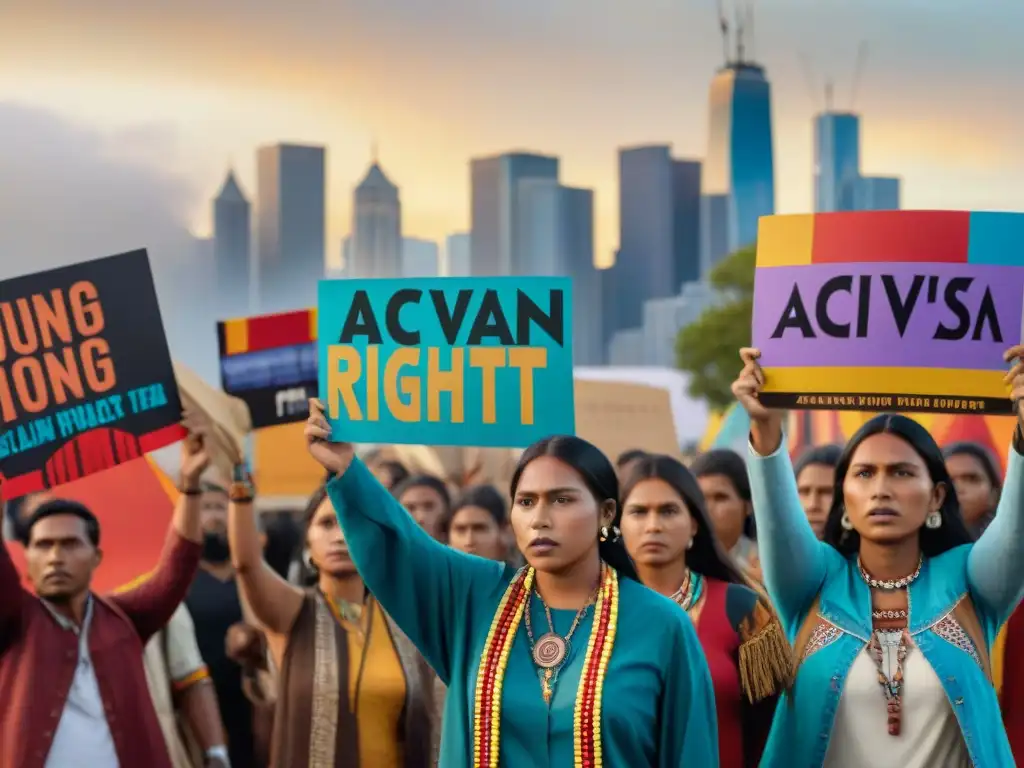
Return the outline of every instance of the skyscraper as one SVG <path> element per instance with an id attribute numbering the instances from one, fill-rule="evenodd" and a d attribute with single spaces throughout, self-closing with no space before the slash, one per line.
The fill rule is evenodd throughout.
<path id="1" fill-rule="evenodd" d="M 901 182 L 900 177 L 878 176 L 862 176 L 859 180 L 856 197 L 856 210 L 896 210 L 900 208 Z"/>
<path id="2" fill-rule="evenodd" d="M 815 141 L 815 211 L 820 212 L 870 210 L 894 210 L 900 207 L 900 178 L 888 176 L 866 176 L 862 174 L 860 144 L 860 116 L 853 113 L 828 110 L 815 117 L 814 125 Z M 831 99 L 831 87 L 826 96 Z"/>
<path id="3" fill-rule="evenodd" d="M 620 258 L 628 262 L 632 283 L 622 286 L 625 314 L 638 323 L 641 316 L 642 304 L 645 299 L 670 295 L 680 288 L 675 280 L 674 226 L 673 217 L 673 164 L 670 145 L 653 145 L 619 149 L 619 172 Z"/>
<path id="4" fill-rule="evenodd" d="M 700 242 L 701 162 L 673 159 L 670 145 L 649 145 L 619 149 L 619 178 L 620 246 L 614 267 L 617 287 L 617 324 L 611 332 L 638 326 L 642 323 L 644 301 L 675 295 L 684 283 L 700 278 Z"/>
<path id="5" fill-rule="evenodd" d="M 852 211 L 856 206 L 855 199 L 860 176 L 860 118 L 857 114 L 827 111 L 816 116 L 814 123 L 815 212 Z"/>
<path id="6" fill-rule="evenodd" d="M 216 286 L 217 293 L 227 305 L 221 309 L 224 317 L 246 314 L 250 307 L 251 289 L 251 252 L 250 205 L 239 185 L 233 171 L 229 171 L 220 191 L 213 203 L 213 259 L 215 264 Z"/>
<path id="7" fill-rule="evenodd" d="M 351 277 L 364 278 L 394 278 L 402 275 L 402 252 L 401 203 L 398 189 L 386 176 L 375 160 L 354 192 L 353 215 L 350 261 L 346 274 Z"/>
<path id="8" fill-rule="evenodd" d="M 543 178 L 557 180 L 559 173 L 559 159 L 555 157 L 519 152 L 474 159 L 470 163 L 471 185 L 471 275 L 476 276 L 492 276 L 521 274 L 520 268 L 525 256 L 518 244 L 518 207 L 517 190 L 519 180 L 527 178 Z"/>
<path id="9" fill-rule="evenodd" d="M 260 312 L 272 312 L 309 307 L 315 303 L 318 280 L 324 276 L 325 268 L 325 147 L 279 144 L 259 148 L 257 152 L 257 245 L 255 279 L 258 304 L 254 309 Z"/>
<path id="10" fill-rule="evenodd" d="M 740 248 L 755 242 L 759 217 L 775 213 L 771 103 L 771 89 L 763 67 L 744 59 L 741 45 L 737 45 L 736 57 L 717 72 L 711 83 L 708 149 L 702 175 L 701 226 L 701 273 L 706 274 L 727 255 Z"/>
<path id="11" fill-rule="evenodd" d="M 444 275 L 454 277 L 465 277 L 471 275 L 470 238 L 469 233 L 454 233 L 447 236 L 445 246 L 445 264 Z"/>
<path id="12" fill-rule="evenodd" d="M 437 242 L 418 238 L 406 237 L 402 239 L 401 270 L 398 276 L 405 277 L 435 277 L 440 274 L 439 251 Z"/>
<path id="13" fill-rule="evenodd" d="M 678 291 L 683 284 L 700 280 L 702 276 L 700 268 L 700 211 L 702 163 L 698 161 L 673 159 L 672 164 L 672 195 L 674 287 Z"/>
<path id="14" fill-rule="evenodd" d="M 574 363 L 578 365 L 597 365 L 603 361 L 603 336 L 600 320 L 602 287 L 599 273 L 594 264 L 593 190 L 567 187 L 551 179 L 525 178 L 518 182 L 518 240 L 524 256 L 521 274 L 569 276 L 572 280 L 573 302 L 573 347 Z"/>

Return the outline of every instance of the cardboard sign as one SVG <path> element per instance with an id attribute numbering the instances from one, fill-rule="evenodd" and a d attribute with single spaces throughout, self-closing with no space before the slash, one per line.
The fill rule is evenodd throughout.
<path id="1" fill-rule="evenodd" d="M 174 370 L 181 399 L 186 410 L 197 415 L 207 430 L 207 449 L 213 465 L 225 482 L 230 482 L 235 466 L 245 463 L 245 439 L 251 430 L 251 418 L 245 402 L 210 386 L 182 363 L 174 362 Z"/>
<path id="2" fill-rule="evenodd" d="M 1024 301 L 1024 214 L 929 211 L 884 211 L 762 217 L 760 221 L 753 312 L 753 344 L 761 350 L 766 382 L 761 401 L 774 408 L 1001 414 L 1013 411 L 1002 378 L 1008 368 L 1001 355 L 1020 341 Z"/>
<path id="3" fill-rule="evenodd" d="M 308 399 L 316 396 L 317 384 L 316 309 L 228 320 L 218 323 L 221 384 L 225 392 L 244 401 L 250 411 L 253 428 L 259 428 L 302 421 L 308 417 Z"/>
<path id="4" fill-rule="evenodd" d="M 54 487 L 139 457 L 183 438 L 181 408 L 147 254 L 140 250 L 0 282 L 0 469 L 5 499 Z"/>
<path id="5" fill-rule="evenodd" d="M 674 421 L 669 392 L 661 388 L 637 384 L 590 380 L 576 380 L 575 387 L 577 434 L 602 450 L 612 461 L 624 451 L 640 447 L 648 452 L 668 455 L 678 459 L 681 453 Z"/>
<path id="6" fill-rule="evenodd" d="M 447 278 L 321 281 L 319 287 L 319 390 L 337 439 L 363 443 L 376 443 L 523 447 L 545 436 L 574 432 L 571 281 L 562 277 Z"/>

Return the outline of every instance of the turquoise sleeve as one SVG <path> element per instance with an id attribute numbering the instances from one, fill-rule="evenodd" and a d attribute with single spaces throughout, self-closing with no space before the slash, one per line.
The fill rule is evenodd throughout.
<path id="1" fill-rule="evenodd" d="M 416 646 L 446 685 L 450 682 L 453 652 L 471 623 L 472 606 L 483 598 L 488 598 L 501 587 L 505 569 L 503 564 L 459 552 L 436 541 L 420 528 L 409 514 L 379 482 L 360 460 L 355 459 L 346 472 L 328 483 L 327 490 L 346 538 L 354 563 L 369 590 L 395 622 Z"/>
<path id="2" fill-rule="evenodd" d="M 766 588 L 786 627 L 799 620 L 820 591 L 826 575 L 827 562 L 823 543 L 818 540 L 808 522 L 799 499 L 796 482 L 785 439 L 783 439 L 776 451 L 768 456 L 761 456 L 750 447 L 747 465 L 757 530 L 758 551 Z"/>
<path id="3" fill-rule="evenodd" d="M 709 669 L 694 627 L 686 613 L 678 610 L 678 621 L 671 622 L 675 631 L 665 634 L 671 637 L 672 647 L 665 650 L 666 678 L 660 723 L 658 764 L 660 768 L 690 768 L 694 766 L 713 768 L 719 766 L 717 722 L 714 692 Z"/>
<path id="4" fill-rule="evenodd" d="M 977 607 L 990 618 L 993 631 L 1002 626 L 1024 596 L 1024 481 L 1024 457 L 1012 446 L 1008 455 L 1006 476 L 995 517 L 968 554 L 967 569 L 968 584 Z"/>

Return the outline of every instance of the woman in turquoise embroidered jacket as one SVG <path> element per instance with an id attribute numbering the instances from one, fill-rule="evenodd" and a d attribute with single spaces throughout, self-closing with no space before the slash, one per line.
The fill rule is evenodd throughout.
<path id="1" fill-rule="evenodd" d="M 595 768 L 712 768 L 718 764 L 715 710 L 709 672 L 692 624 L 672 602 L 640 585 L 616 533 L 618 483 L 610 462 L 593 446 L 575 437 L 548 438 L 526 450 L 513 477 L 511 523 L 528 565 L 518 571 L 503 564 L 452 550 L 427 536 L 344 443 L 333 443 L 322 405 L 314 399 L 306 432 L 311 455 L 336 477 L 327 486 L 355 564 L 371 592 L 425 656 L 448 687 L 439 764 L 448 768 L 560 768 L 574 765 Z"/>
<path id="2" fill-rule="evenodd" d="M 1014 765 L 990 677 L 988 653 L 998 630 L 1024 594 L 1024 456 L 1024 440 L 1018 425 L 1008 462 L 1007 481 L 996 519 L 977 543 L 971 543 L 940 449 L 924 427 L 901 415 L 881 415 L 867 422 L 849 441 L 836 469 L 835 492 L 824 541 L 818 541 L 802 511 L 778 413 L 766 409 L 758 399 L 765 380 L 755 348 L 741 351 L 744 367 L 732 389 L 751 417 L 751 459 L 749 467 L 766 586 L 800 658 L 795 685 L 779 704 L 762 765 L 766 768 L 898 768 L 1001 768 Z M 1014 402 L 1024 396 L 1024 365 L 1016 363 L 1006 378 Z M 1006 360 L 1024 356 L 1024 346 L 1007 351 Z"/>

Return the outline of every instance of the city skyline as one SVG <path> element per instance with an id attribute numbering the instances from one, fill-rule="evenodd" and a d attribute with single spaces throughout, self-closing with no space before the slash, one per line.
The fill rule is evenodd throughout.
<path id="1" fill-rule="evenodd" d="M 618 244 L 617 148 L 634 144 L 670 143 L 676 156 L 703 159 L 707 130 L 706 85 L 722 62 L 713 3 L 689 3 L 685 8 L 644 0 L 625 8 L 590 6 L 586 37 L 574 31 L 584 6 L 568 1 L 555 10 L 534 2 L 478 7 L 450 0 L 432 6 L 432 19 L 412 3 L 393 0 L 375 8 L 311 9 L 282 18 L 269 3 L 225 1 L 215 9 L 184 1 L 168 12 L 106 0 L 83 7 L 60 1 L 39 7 L 18 0 L 6 12 L 8 32 L 0 34 L 11 62 L 0 75 L 0 99 L 50 111 L 73 129 L 103 138 L 114 158 L 148 168 L 162 181 L 185 187 L 174 213 L 201 238 L 211 233 L 209 202 L 232 167 L 244 191 L 255 190 L 255 147 L 276 142 L 320 143 L 328 146 L 328 256 L 336 262 L 341 238 L 350 230 L 351 192 L 379 142 L 381 160 L 403 188 L 403 230 L 437 242 L 469 227 L 469 159 L 520 148 L 561 157 L 563 184 L 595 190 L 596 256 L 604 266 Z M 854 12 L 833 1 L 807 5 L 783 0 L 759 4 L 754 59 L 765 65 L 773 93 L 778 212 L 813 211 L 813 116 L 821 107 L 825 76 L 837 80 L 837 109 L 844 109 L 858 43 L 836 41 L 868 39 L 872 47 L 854 110 L 865 116 L 861 159 L 865 174 L 896 173 L 904 178 L 903 207 L 1015 209 L 1024 197 L 1024 150 L 1015 139 L 1024 123 L 1009 41 L 1024 11 L 1001 0 L 977 8 L 946 1 L 902 10 L 871 0 Z M 807 60 L 817 86 L 812 99 L 801 60 Z M 982 50 L 967 43 L 980 35 L 987 41 Z M 91 41 L 102 27 L 104 45 Z"/>

